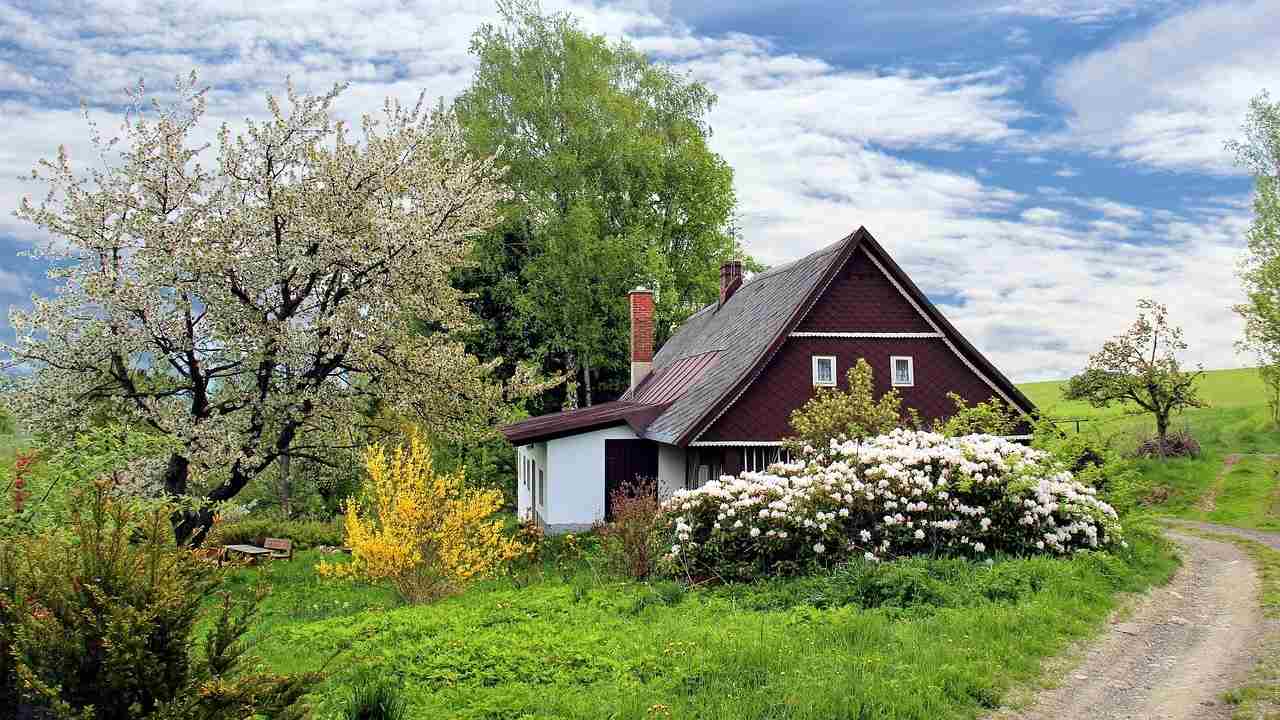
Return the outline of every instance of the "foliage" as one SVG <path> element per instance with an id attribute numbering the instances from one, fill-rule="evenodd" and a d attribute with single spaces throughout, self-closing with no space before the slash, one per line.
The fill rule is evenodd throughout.
<path id="1" fill-rule="evenodd" d="M 1239 163 L 1255 176 L 1254 221 L 1247 234 L 1248 252 L 1240 273 L 1248 300 L 1234 308 L 1245 319 L 1245 336 L 1241 346 L 1255 351 L 1266 367 L 1280 363 L 1280 102 L 1272 102 L 1265 91 L 1251 101 L 1244 131 L 1245 141 L 1229 141 L 1226 147 L 1235 153 Z"/>
<path id="2" fill-rule="evenodd" d="M 294 560 L 235 569 L 236 585 L 248 594 L 260 582 L 274 587 L 263 606 L 257 651 L 268 668 L 279 673 L 306 666 L 344 646 L 351 649 L 314 696 L 316 717 L 340 717 L 349 689 L 369 676 L 390 678 L 399 685 L 412 717 L 475 720 L 505 718 L 599 718 L 601 706 L 619 720 L 654 720 L 653 705 L 664 704 L 673 718 L 768 718 L 783 713 L 792 720 L 868 717 L 898 720 L 981 716 L 1013 688 L 1041 680 L 1045 659 L 1096 632 L 1116 605 L 1120 591 L 1140 591 L 1168 576 L 1174 562 L 1159 535 L 1125 524 L 1130 548 L 1060 557 L 995 558 L 993 563 L 927 558 L 850 565 L 799 577 L 773 577 L 747 584 L 685 586 L 671 581 L 636 582 L 604 577 L 592 568 L 600 556 L 593 548 L 568 583 L 555 571 L 516 586 L 507 577 L 478 582 L 465 592 L 429 605 L 395 606 L 384 587 L 318 581 L 314 573 L 315 552 Z"/>
<path id="3" fill-rule="evenodd" d="M 1197 440 L 1186 430 L 1169 431 L 1164 437 L 1153 436 L 1142 441 L 1138 446 L 1135 452 L 1138 457 L 1148 458 L 1197 457 L 1201 452 L 1201 447 Z"/>
<path id="4" fill-rule="evenodd" d="M 155 498 L 160 492 L 159 472 L 171 447 L 165 439 L 116 424 L 94 426 L 55 446 L 39 451 L 22 452 L 16 457 L 13 484 L 22 483 L 23 505 L 9 504 L 8 513 L 0 514 L 0 535 L 19 530 L 28 533 L 57 528 L 66 522 L 72 497 L 98 483 L 104 484 L 114 496 L 130 498 Z"/>
<path id="5" fill-rule="evenodd" d="M 364 453 L 368 477 L 363 489 L 364 501 L 354 498 L 348 502 L 344 520 L 347 545 L 352 548 L 352 563 L 321 565 L 322 574 L 340 577 L 357 577 L 373 581 L 390 581 L 403 598 L 411 602 L 429 601 L 457 591 L 474 578 L 493 573 L 507 561 L 519 555 L 523 549 L 503 532 L 502 520 L 492 518 L 503 502 L 500 491 L 466 488 L 462 472 L 443 473 L 435 470 L 431 452 L 419 431 L 411 429 L 406 444 L 388 451 L 379 444 L 370 445 Z"/>
<path id="6" fill-rule="evenodd" d="M 1261 366 L 1258 370 L 1266 390 L 1267 405 L 1270 415 L 1271 422 L 1280 428 L 1280 363 L 1273 363 Z"/>
<path id="7" fill-rule="evenodd" d="M 654 555 L 653 536 L 654 526 L 659 510 L 656 482 L 652 479 L 644 480 L 637 479 L 623 484 L 614 490 L 609 498 L 613 512 L 613 519 L 599 527 L 596 532 L 601 538 L 601 545 L 612 569 L 620 574 L 639 579 L 647 577 L 653 569 Z"/>
<path id="8" fill-rule="evenodd" d="M 350 442 L 337 434 L 372 403 L 419 415 L 435 435 L 460 432 L 506 413 L 506 397 L 519 393 L 527 376 L 519 373 L 505 388 L 491 379 L 492 364 L 466 354 L 458 334 L 474 323 L 451 274 L 469 261 L 471 238 L 495 225 L 501 190 L 493 158 L 472 157 L 451 114 L 388 100 L 380 117 L 364 117 L 359 142 L 330 113 L 342 87 L 319 96 L 301 95 L 288 86 L 288 110 L 271 96 L 267 121 L 246 120 L 241 135 L 223 125 L 208 164 L 201 163 L 198 135 L 208 102 L 194 75 L 177 83 L 175 105 L 144 104 L 140 87 L 119 139 L 90 134 L 104 166 L 85 175 L 74 168 L 66 148 L 32 173 L 51 190 L 41 203 L 24 199 L 17 213 L 49 235 L 42 254 L 58 260 L 59 292 L 11 315 L 17 338 L 7 366 L 30 370 L 14 379 L 18 391 L 4 395 L 25 423 L 56 435 L 70 435 L 87 423 L 86 403 L 107 404 L 115 415 L 173 439 L 182 450 L 171 455 L 166 474 L 166 490 L 224 502 L 283 456 L 325 462 L 327 453 Z M 213 515 L 209 510 L 183 518 L 179 534 L 201 533 Z"/>
<path id="9" fill-rule="evenodd" d="M 291 539 L 296 551 L 320 546 L 341 547 L 344 541 L 342 526 L 339 522 L 311 520 L 295 520 L 267 517 L 247 517 L 233 522 L 216 522 L 210 532 L 207 543 L 214 546 L 230 544 L 260 544 L 263 539 L 269 537 Z"/>
<path id="10" fill-rule="evenodd" d="M 405 702 L 398 687 L 388 680 L 371 677 L 365 677 L 352 687 L 341 715 L 343 720 L 407 720 L 409 716 Z"/>
<path id="11" fill-rule="evenodd" d="M 785 440 L 790 450 L 797 454 L 803 454 L 811 450 L 824 451 L 835 443 L 886 434 L 899 427 L 907 426 L 918 428 L 922 423 L 914 410 L 903 411 L 899 392 L 893 389 L 876 399 L 875 394 L 873 371 L 865 359 L 859 358 L 846 374 L 848 389 L 843 391 L 835 388 L 819 388 L 811 399 L 791 414 L 789 422 L 794 435 Z"/>
<path id="12" fill-rule="evenodd" d="M 1088 428 L 1078 433 L 1065 432 L 1051 420 L 1042 418 L 1033 425 L 1032 446 L 1050 454 L 1054 463 L 1069 470 L 1076 480 L 1097 490 L 1099 497 L 1123 516 L 1136 508 L 1146 497 L 1150 489 L 1134 460 L 1122 436 L 1103 432 L 1096 428 Z"/>
<path id="13" fill-rule="evenodd" d="M 649 60 L 631 45 L 586 32 L 567 14 L 546 15 L 520 0 L 498 4 L 504 22 L 480 26 L 470 46 L 478 64 L 471 85 L 453 103 L 471 149 L 484 157 L 499 151 L 508 169 L 502 181 L 512 194 L 502 208 L 503 224 L 477 241 L 476 266 L 462 273 L 462 286 L 477 292 L 475 304 L 488 326 L 473 342 L 484 354 L 535 360 L 576 380 L 587 405 L 598 395 L 616 395 L 627 387 L 627 292 L 640 285 L 656 290 L 655 329 L 660 344 L 671 326 L 718 296 L 719 264 L 735 254 L 734 240 L 726 230 L 735 201 L 730 166 L 708 147 L 713 94 L 704 86 Z"/>
<path id="14" fill-rule="evenodd" d="M 174 545 L 169 518 L 175 507 L 169 503 L 122 499 L 106 480 L 75 491 L 76 502 L 70 504 L 66 535 L 50 533 L 9 539 L 0 550 L 0 656 L 0 694 L 18 701 L 4 709 L 20 714 L 42 708 L 55 717 L 233 720 L 257 713 L 283 718 L 302 717 L 303 708 L 297 703 L 319 677 L 312 673 L 290 676 L 243 672 L 251 663 L 241 639 L 250 627 L 252 608 L 224 596 L 198 654 L 191 655 L 202 601 L 213 593 L 216 583 L 210 568 Z"/>
<path id="15" fill-rule="evenodd" d="M 0 407 L 0 435 L 13 435 L 16 431 L 16 424 L 11 414 L 6 411 L 3 407 Z"/>
<path id="16" fill-rule="evenodd" d="M 693 491 L 678 491 L 663 507 L 658 532 L 670 548 L 659 564 L 668 573 L 736 580 L 799 572 L 861 556 L 871 560 L 924 553 L 985 557 L 995 553 L 1068 553 L 1122 543 L 1117 513 L 1045 453 L 988 435 L 947 438 L 934 433 L 895 430 L 891 434 L 832 446 L 830 454 L 772 466 L 768 473 L 746 473 L 727 482 L 715 480 Z"/>
<path id="17" fill-rule="evenodd" d="M 1003 436 L 1013 435 L 1022 419 L 1019 413 L 995 397 L 971 406 L 958 393 L 950 392 L 946 395 L 955 405 L 955 413 L 944 420 L 936 424 L 935 431 L 946 436 L 953 437 L 976 434 Z"/>
<path id="18" fill-rule="evenodd" d="M 1156 435 L 1163 439 L 1168 432 L 1171 414 L 1184 409 L 1205 406 L 1196 389 L 1196 380 L 1203 374 L 1203 370 L 1183 371 L 1176 355 L 1187 348 L 1180 328 L 1170 324 L 1166 306 L 1145 299 L 1138 302 L 1138 318 L 1128 331 L 1106 342 L 1101 350 L 1090 357 L 1085 370 L 1069 380 L 1064 389 L 1064 398 L 1086 400 L 1095 407 L 1104 408 L 1114 404 L 1127 405 L 1131 403 L 1138 408 L 1133 412 L 1153 414 L 1156 424 Z"/>

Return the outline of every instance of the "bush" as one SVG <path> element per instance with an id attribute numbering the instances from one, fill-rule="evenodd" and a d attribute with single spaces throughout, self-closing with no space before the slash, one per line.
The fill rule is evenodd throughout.
<path id="1" fill-rule="evenodd" d="M 869 560 L 917 554 L 988 557 L 992 554 L 1066 553 L 1122 542 L 1117 512 L 1043 452 L 990 436 L 946 438 L 935 433 L 900 430 L 859 443 L 834 444 L 826 454 L 772 466 L 769 473 L 745 473 L 740 477 L 713 481 L 693 491 L 678 491 L 663 507 L 657 522 L 659 537 L 669 550 L 658 565 L 667 573 L 732 580 L 750 579 L 770 574 L 796 574 L 817 565 L 830 565 L 861 556 Z"/>
<path id="2" fill-rule="evenodd" d="M 407 602 L 425 602 L 456 591 L 473 578 L 489 574 L 523 552 L 518 543 L 504 533 L 502 521 L 493 517 L 502 505 L 502 492 L 492 489 L 467 489 L 462 472 L 442 473 L 435 470 L 429 447 L 417 430 L 410 431 L 407 444 L 387 453 L 380 444 L 365 448 L 365 462 L 368 475 L 363 489 L 368 502 L 362 503 L 354 499 L 347 503 L 344 525 L 347 545 L 352 548 L 352 562 L 339 564 L 321 563 L 317 569 L 322 575 L 390 582 Z"/>
<path id="3" fill-rule="evenodd" d="M 251 517 L 231 522 L 216 522 L 205 542 L 208 545 L 247 544 L 261 545 L 263 540 L 269 537 L 291 539 L 296 551 L 321 546 L 342 546 L 344 541 L 342 524 L 335 522 L 291 520 L 271 518 L 255 518 Z"/>
<path id="4" fill-rule="evenodd" d="M 648 576 L 652 570 L 654 561 L 653 542 L 654 521 L 659 511 L 655 480 L 638 480 L 622 484 L 612 492 L 610 499 L 613 510 L 613 520 L 597 528 L 603 552 L 612 570 L 630 577 L 640 579 Z"/>
<path id="5" fill-rule="evenodd" d="M 907 426 L 918 428 L 922 423 L 915 410 L 903 411 L 899 392 L 893 389 L 876 399 L 874 390 L 873 371 L 865 359 L 860 358 L 848 371 L 846 376 L 848 391 L 843 391 L 833 388 L 818 388 L 814 397 L 792 413 L 788 422 L 795 436 L 787 438 L 787 447 L 794 453 L 802 453 L 809 449 L 825 450 L 833 443 L 885 434 L 896 428 Z"/>
<path id="6" fill-rule="evenodd" d="M 1135 452 L 1138 457 L 1149 458 L 1198 457 L 1201 452 L 1201 448 L 1197 440 L 1186 430 L 1169 431 L 1163 438 L 1156 436 L 1149 437 L 1141 442 Z"/>
<path id="7" fill-rule="evenodd" d="M 341 714 L 342 720 L 407 720 L 408 715 L 407 705 L 396 685 L 388 681 L 365 676 L 351 690 Z"/>
<path id="8" fill-rule="evenodd" d="M 243 636 L 248 630 L 254 609 L 222 597 L 210 630 L 194 656 L 191 651 L 202 604 L 216 590 L 216 575 L 189 552 L 174 545 L 170 519 L 175 507 L 157 501 L 144 505 L 115 496 L 108 481 L 76 492 L 65 533 L 48 533 L 13 539 L 0 548 L 0 696 L 13 701 L 4 703 L 0 716 L 83 718 L 147 718 L 151 720 L 231 720 L 259 713 L 278 718 L 301 717 L 299 701 L 318 678 L 313 674 L 294 676 L 244 674 L 240 669 L 253 663 L 244 654 Z"/>
<path id="9" fill-rule="evenodd" d="M 976 434 L 1003 436 L 1013 435 L 1022 419 L 1018 412 L 998 399 L 993 397 L 986 401 L 970 406 L 964 398 L 952 391 L 946 395 L 956 407 L 955 413 L 943 421 L 935 424 L 935 430 L 943 435 L 954 437 Z"/>
<path id="10" fill-rule="evenodd" d="M 1036 424 L 1032 444 L 1036 448 L 1048 452 L 1057 463 L 1071 471 L 1076 480 L 1097 490 L 1098 496 L 1123 515 L 1135 509 L 1143 497 L 1149 493 L 1147 482 L 1127 448 L 1120 448 L 1115 435 L 1105 435 L 1096 429 L 1075 433 L 1064 433 L 1050 420 L 1042 420 Z"/>

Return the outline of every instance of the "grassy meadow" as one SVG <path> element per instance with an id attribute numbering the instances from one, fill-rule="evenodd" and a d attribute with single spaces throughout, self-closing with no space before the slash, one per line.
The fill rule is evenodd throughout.
<path id="1" fill-rule="evenodd" d="M 1200 442 L 1203 452 L 1199 458 L 1138 461 L 1146 484 L 1150 486 L 1149 505 L 1158 512 L 1185 518 L 1266 530 L 1280 530 L 1280 496 L 1275 479 L 1280 471 L 1280 453 L 1280 432 L 1271 421 L 1266 401 L 1266 391 L 1256 369 L 1209 370 L 1200 381 L 1201 396 L 1209 407 L 1191 409 L 1174 418 L 1173 428 L 1187 430 Z M 1095 434 L 1125 450 L 1136 446 L 1140 438 L 1154 432 L 1154 425 L 1149 416 L 1129 416 L 1120 408 L 1097 409 L 1079 401 L 1066 401 L 1061 398 L 1061 381 L 1025 384 L 1019 387 L 1050 417 L 1064 420 L 1082 418 L 1081 432 Z M 1059 426 L 1066 432 L 1075 433 L 1075 423 L 1064 422 Z M 1239 460 L 1224 471 L 1225 460 L 1236 454 Z M 1211 510 L 1203 500 L 1207 493 L 1215 497 Z"/>
<path id="2" fill-rule="evenodd" d="M 320 580 L 315 574 L 316 553 L 231 574 L 229 588 L 244 596 L 271 587 L 254 630 L 254 652 L 275 671 L 313 670 L 328 661 L 329 677 L 317 698 L 320 717 L 336 717 L 348 688 L 369 677 L 399 684 L 414 717 L 487 718 L 907 718 L 976 717 L 999 704 L 1010 689 L 1036 680 L 1043 660 L 1094 630 L 1117 603 L 1119 590 L 1137 591 L 1166 579 L 1176 562 L 1153 533 L 1135 533 L 1125 555 L 1086 553 L 1069 560 L 1042 558 L 1006 559 L 989 566 L 961 560 L 919 560 L 846 568 L 821 576 L 690 590 L 676 583 L 623 581 L 598 571 L 591 551 L 573 565 L 551 562 L 521 576 L 488 581 L 433 605 L 405 606 L 383 588 Z"/>

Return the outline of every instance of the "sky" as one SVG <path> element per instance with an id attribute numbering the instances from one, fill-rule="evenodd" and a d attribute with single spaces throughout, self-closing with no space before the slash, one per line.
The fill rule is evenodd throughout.
<path id="1" fill-rule="evenodd" d="M 1243 298 L 1237 272 L 1250 219 L 1252 182 L 1222 145 L 1240 133 L 1249 100 L 1265 88 L 1280 95 L 1280 0 L 1198 3 L 1169 0 L 1006 0 L 673 2 L 637 0 L 590 3 L 547 0 L 543 9 L 571 11 L 588 31 L 631 42 L 654 59 L 704 83 L 717 94 L 710 145 L 733 166 L 745 250 L 768 264 L 794 259 L 866 226 L 959 329 L 1015 381 L 1063 378 L 1079 370 L 1105 339 L 1129 327 L 1140 297 L 1165 302 L 1191 345 L 1183 359 L 1212 369 L 1248 365 L 1254 358 L 1235 349 L 1243 324 L 1230 308 Z M 421 93 L 448 100 L 467 86 L 475 66 L 467 48 L 474 29 L 498 17 L 492 0 L 373 0 L 366 2 L 0 2 L 0 343 L 13 339 L 7 310 L 53 290 L 44 265 L 20 254 L 47 239 L 10 213 L 24 195 L 39 199 L 46 189 L 20 178 L 64 144 L 77 168 L 93 169 L 82 106 L 101 128 L 118 125 L 126 89 L 143 79 L 149 89 L 171 87 L 173 77 L 196 70 L 210 91 L 209 134 L 220 124 L 264 115 L 266 94 L 282 95 L 286 78 L 314 93 L 348 81 L 338 112 L 349 119 L 377 110 L 388 95 L 411 101 Z"/>

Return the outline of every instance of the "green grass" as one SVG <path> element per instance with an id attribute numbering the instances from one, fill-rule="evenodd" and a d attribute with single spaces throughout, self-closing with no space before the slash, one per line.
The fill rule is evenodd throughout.
<path id="1" fill-rule="evenodd" d="M 1199 458 L 1139 461 L 1145 483 L 1152 488 L 1156 511 L 1176 516 L 1251 527 L 1280 529 L 1270 511 L 1276 475 L 1261 458 L 1245 459 L 1225 480 L 1213 518 L 1197 510 L 1197 502 L 1213 485 L 1227 455 L 1280 453 L 1280 430 L 1271 422 L 1263 383 L 1256 369 L 1208 371 L 1200 380 L 1201 396 L 1210 406 L 1191 409 L 1174 417 L 1174 427 L 1187 430 L 1200 442 L 1203 452 Z M 1149 415 L 1130 415 L 1120 408 L 1096 409 L 1083 402 L 1061 400 L 1061 382 L 1040 382 L 1019 386 L 1050 418 L 1087 418 L 1081 432 L 1095 433 L 1126 452 L 1136 447 L 1140 439 L 1153 433 L 1154 424 Z M 1062 424 L 1066 432 L 1075 432 L 1074 425 Z"/>
<path id="2" fill-rule="evenodd" d="M 401 686 L 412 717 L 502 718 L 686 718 L 914 718 L 975 717 L 998 705 L 1011 689 L 1037 680 L 1043 660 L 1096 630 L 1124 590 L 1139 591 L 1170 576 L 1176 560 L 1150 533 L 1135 533 L 1130 551 L 1121 556 L 1090 552 L 1070 559 L 1035 558 L 1006 560 L 991 566 L 956 560 L 915 560 L 806 578 L 691 591 L 674 584 L 624 581 L 598 574 L 587 564 L 566 578 L 551 570 L 519 588 L 509 580 L 491 580 L 433 605 L 404 606 L 386 589 L 319 580 L 311 567 L 321 556 L 307 551 L 291 562 L 231 571 L 228 587 L 244 595 L 265 584 L 271 587 L 253 634 L 254 650 L 273 671 L 312 670 L 336 655 L 317 700 L 320 718 L 332 717 L 347 688 L 368 676 L 390 679 Z M 870 606 L 849 604 L 857 596 Z"/>

